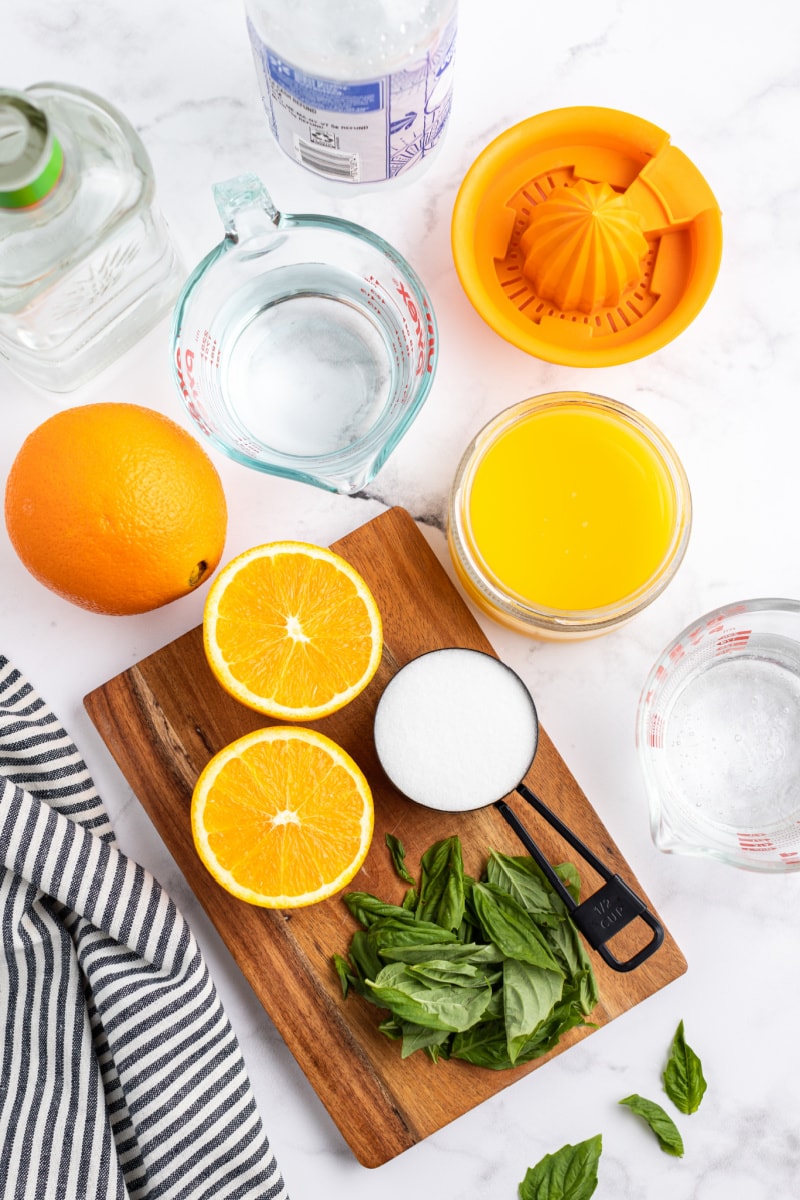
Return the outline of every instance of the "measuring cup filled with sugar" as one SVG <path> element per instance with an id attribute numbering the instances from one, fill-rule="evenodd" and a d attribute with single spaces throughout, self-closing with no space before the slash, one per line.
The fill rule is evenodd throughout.
<path id="1" fill-rule="evenodd" d="M 185 284 L 174 314 L 172 357 L 174 379 L 188 411 L 201 431 L 214 445 L 242 465 L 343 493 L 355 493 L 371 481 L 412 423 L 430 391 L 438 359 L 434 313 L 418 275 L 395 249 L 368 229 L 334 217 L 279 213 L 259 177 L 248 174 L 215 186 L 213 195 L 225 228 L 225 239 L 202 260 Z"/>
<path id="2" fill-rule="evenodd" d="M 800 602 L 786 599 L 759 599 L 735 603 L 704 615 L 681 632 L 660 654 L 644 683 L 637 714 L 636 741 L 648 797 L 653 840 L 661 851 L 706 857 L 753 871 L 780 872 L 800 869 Z"/>
<path id="3" fill-rule="evenodd" d="M 446 648 L 425 653 L 404 666 L 385 687 L 375 713 L 374 732 L 376 751 L 385 775 L 404 796 L 423 806 L 445 812 L 465 812 L 494 805 L 547 878 L 567 908 L 577 928 L 609 967 L 620 972 L 632 971 L 652 955 L 663 942 L 664 929 L 644 903 L 523 781 L 536 755 L 539 729 L 535 704 L 520 676 L 491 654 L 464 648 Z M 587 899 L 578 904 L 506 800 L 514 791 L 590 865 L 605 883 Z M 606 944 L 637 918 L 650 927 L 651 935 L 646 945 L 621 961 Z"/>

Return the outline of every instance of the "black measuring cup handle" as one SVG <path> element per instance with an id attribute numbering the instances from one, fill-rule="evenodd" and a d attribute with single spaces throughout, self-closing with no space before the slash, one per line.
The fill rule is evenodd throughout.
<path id="1" fill-rule="evenodd" d="M 560 818 L 524 784 L 520 783 L 515 789 L 606 882 L 582 903 L 577 904 L 536 843 L 506 801 L 497 801 L 495 805 L 549 881 L 567 908 L 573 921 L 588 943 L 613 970 L 623 972 L 633 970 L 649 958 L 664 942 L 664 928 L 645 904 L 619 876 L 611 871 Z M 606 943 L 635 919 L 643 920 L 654 934 L 648 943 L 628 959 L 620 960 L 609 949 Z"/>

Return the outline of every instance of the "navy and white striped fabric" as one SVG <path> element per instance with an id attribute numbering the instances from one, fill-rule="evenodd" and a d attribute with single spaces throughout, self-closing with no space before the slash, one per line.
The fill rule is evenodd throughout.
<path id="1" fill-rule="evenodd" d="M 187 923 L 153 877 L 118 850 L 105 810 L 80 753 L 43 700 L 4 657 L 0 656 L 0 1151 L 0 1197 L 11 1200 L 289 1200 L 260 1120 L 239 1046 Z"/>

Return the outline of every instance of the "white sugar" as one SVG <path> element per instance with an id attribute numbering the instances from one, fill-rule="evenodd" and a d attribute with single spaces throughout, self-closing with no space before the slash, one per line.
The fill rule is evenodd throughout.
<path id="1" fill-rule="evenodd" d="M 475 651 L 453 648 L 424 654 L 404 667 L 386 687 L 377 709 L 374 729 L 376 749 L 385 772 L 401 793 L 422 804 L 445 811 L 464 811 L 490 804 L 512 791 L 528 770 L 536 749 L 538 729 L 534 705 L 524 684 L 515 673 L 494 657 Z"/>

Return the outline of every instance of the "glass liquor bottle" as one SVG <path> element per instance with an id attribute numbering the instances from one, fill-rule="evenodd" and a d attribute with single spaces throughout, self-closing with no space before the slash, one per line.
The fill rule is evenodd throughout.
<path id="1" fill-rule="evenodd" d="M 107 102 L 81 88 L 45 82 L 21 91 L 0 90 L 0 359 L 25 380 L 54 392 L 68 392 L 90 379 L 150 330 L 173 305 L 185 275 L 163 218 L 155 204 L 153 169 L 143 144 L 129 122 Z"/>

